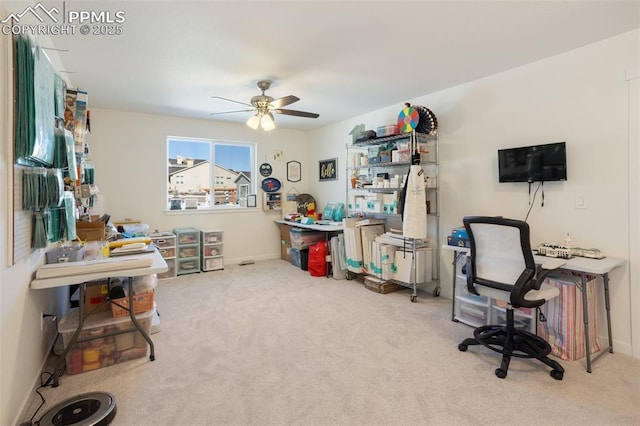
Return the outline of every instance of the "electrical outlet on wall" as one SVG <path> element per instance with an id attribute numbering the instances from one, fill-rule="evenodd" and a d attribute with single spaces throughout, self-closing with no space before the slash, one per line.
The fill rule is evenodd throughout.
<path id="1" fill-rule="evenodd" d="M 575 197 L 575 209 L 587 209 L 587 200 L 585 196 L 583 195 L 579 195 Z"/>

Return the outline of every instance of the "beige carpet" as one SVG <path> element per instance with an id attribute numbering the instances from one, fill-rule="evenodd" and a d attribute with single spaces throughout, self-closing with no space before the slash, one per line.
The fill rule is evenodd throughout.
<path id="1" fill-rule="evenodd" d="M 493 374 L 500 361 L 495 353 L 477 346 L 464 353 L 457 351 L 458 341 L 471 335 L 472 328 L 451 321 L 451 301 L 420 292 L 417 304 L 409 301 L 410 289 L 383 295 L 366 290 L 361 283 L 314 277 L 278 259 L 247 266 L 231 266 L 223 271 L 194 274 L 159 283 L 156 296 L 161 316 L 160 332 L 153 335 L 157 360 L 140 359 L 78 375 L 61 377 L 59 388 L 45 390 L 46 408 L 83 392 L 106 391 L 116 395 L 118 411 L 112 425 L 489 425 L 517 423 L 527 425 L 640 425 L 640 361 L 621 354 L 608 354 L 594 364 L 593 374 L 586 373 L 584 361 L 562 362 L 566 370 L 563 382 L 552 379 L 546 366 L 531 361 L 513 360 L 507 378 L 502 381 Z"/>

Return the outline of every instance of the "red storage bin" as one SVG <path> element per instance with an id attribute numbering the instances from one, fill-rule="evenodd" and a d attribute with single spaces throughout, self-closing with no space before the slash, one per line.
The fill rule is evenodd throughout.
<path id="1" fill-rule="evenodd" d="M 326 261 L 327 249 L 326 242 L 323 241 L 313 245 L 309 248 L 308 263 L 308 269 L 311 276 L 326 276 L 327 272 L 327 266 Z"/>

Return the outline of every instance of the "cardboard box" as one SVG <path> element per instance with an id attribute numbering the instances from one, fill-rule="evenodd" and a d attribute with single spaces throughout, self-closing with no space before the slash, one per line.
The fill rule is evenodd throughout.
<path id="1" fill-rule="evenodd" d="M 290 242 L 283 240 L 281 240 L 281 259 L 287 261 L 287 262 L 291 262 L 291 247 Z"/>
<path id="2" fill-rule="evenodd" d="M 84 300 L 83 307 L 85 316 L 90 313 L 104 312 L 110 309 L 109 303 L 105 303 L 108 299 L 109 287 L 108 280 L 104 280 L 88 281 L 84 295 Z M 75 290 L 77 291 L 72 295 L 71 300 L 79 300 L 79 290 Z"/>
<path id="3" fill-rule="evenodd" d="M 290 244 L 291 240 L 290 239 L 290 232 L 291 226 L 286 224 L 279 224 L 279 227 L 281 240 Z"/>
<path id="4" fill-rule="evenodd" d="M 373 277 L 367 277 L 364 281 L 365 287 L 370 290 L 378 293 L 385 294 L 399 290 L 405 288 L 405 287 L 397 283 L 390 282 Z"/>
<path id="5" fill-rule="evenodd" d="M 83 241 L 101 241 L 105 240 L 105 223 L 100 221 L 94 222 L 76 221 L 76 230 L 77 238 Z"/>

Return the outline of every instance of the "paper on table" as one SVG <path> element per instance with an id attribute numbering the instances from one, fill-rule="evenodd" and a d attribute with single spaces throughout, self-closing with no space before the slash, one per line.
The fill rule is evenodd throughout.
<path id="1" fill-rule="evenodd" d="M 41 279 L 77 275 L 94 273 L 108 271 L 114 271 L 128 269 L 150 267 L 153 262 L 152 256 L 135 256 L 123 258 L 121 257 L 112 259 L 110 258 L 88 261 L 62 263 L 50 264 L 44 265 L 37 270 L 36 275 L 36 279 Z"/>

